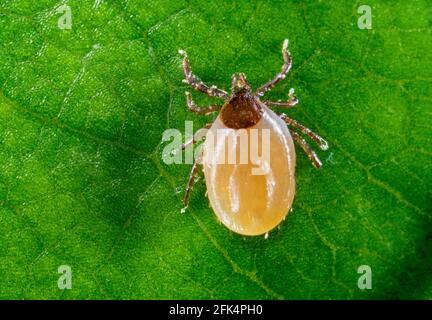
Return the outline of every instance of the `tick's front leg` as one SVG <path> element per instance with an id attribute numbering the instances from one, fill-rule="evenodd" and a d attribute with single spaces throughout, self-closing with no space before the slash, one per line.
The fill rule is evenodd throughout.
<path id="1" fill-rule="evenodd" d="M 198 107 L 194 102 L 190 93 L 188 92 L 186 92 L 186 98 L 187 102 L 188 110 L 194 113 L 201 115 L 207 115 L 214 112 L 220 111 L 221 107 L 220 106 L 212 105 L 205 107 Z"/>
<path id="2" fill-rule="evenodd" d="M 183 50 L 179 50 L 179 54 L 183 55 L 183 70 L 185 78 L 183 81 L 187 83 L 193 87 L 193 88 L 210 96 L 215 97 L 226 99 L 228 98 L 228 93 L 223 90 L 219 89 L 215 86 L 211 86 L 209 87 L 201 81 L 197 80 L 195 75 L 192 72 L 190 65 L 189 60 L 185 51 Z"/>
<path id="3" fill-rule="evenodd" d="M 183 201 L 185 208 L 188 206 L 191 193 L 192 189 L 194 185 L 196 176 L 198 173 L 199 165 L 201 161 L 202 157 L 202 152 L 201 152 L 194 162 L 189 176 L 188 182 L 186 186 L 186 189 Z"/>
<path id="4" fill-rule="evenodd" d="M 256 94 L 259 96 L 265 95 L 263 94 L 268 91 L 272 88 L 279 82 L 285 78 L 287 74 L 290 70 L 292 66 L 292 60 L 290 54 L 288 50 L 288 39 L 285 39 L 283 43 L 282 51 L 284 63 L 283 63 L 281 72 L 276 75 L 276 77 L 257 89 Z"/>

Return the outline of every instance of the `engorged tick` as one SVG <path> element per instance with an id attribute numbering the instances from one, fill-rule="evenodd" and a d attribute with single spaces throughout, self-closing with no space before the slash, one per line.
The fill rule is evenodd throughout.
<path id="1" fill-rule="evenodd" d="M 220 111 L 215 121 L 206 125 L 208 135 L 217 136 L 216 132 L 221 129 L 244 130 L 249 134 L 253 128 L 260 132 L 265 129 L 270 132 L 270 161 L 266 165 L 265 174 L 255 175 L 251 174 L 254 164 L 251 160 L 246 163 L 228 163 L 209 161 L 210 147 L 217 151 L 212 157 L 225 157 L 226 139 L 216 139 L 211 146 L 206 138 L 199 157 L 195 159 L 186 188 L 184 203 L 187 208 L 200 161 L 201 159 L 210 203 L 219 220 L 229 229 L 242 235 L 257 235 L 266 234 L 283 221 L 290 210 L 295 192 L 295 163 L 296 157 L 293 140 L 298 143 L 316 168 L 321 167 L 321 162 L 300 133 L 305 135 L 318 144 L 323 151 L 329 147 L 324 139 L 285 114 L 272 111 L 271 108 L 291 108 L 297 104 L 298 100 L 294 95 L 294 90 L 290 89 L 286 102 L 261 101 L 261 97 L 278 83 L 285 78 L 292 65 L 292 61 L 288 48 L 288 40 L 283 41 L 282 52 L 284 61 L 281 72 L 254 92 L 251 89 L 243 73 L 237 73 L 232 76 L 231 95 L 215 86 L 209 86 L 198 80 L 192 72 L 186 52 L 182 50 L 178 51 L 183 57 L 184 82 L 193 88 L 210 96 L 224 99 L 223 106 L 198 107 L 193 101 L 190 93 L 186 92 L 188 109 L 196 114 L 205 115 Z M 197 136 L 182 145 L 182 149 L 199 141 Z M 227 152 L 239 153 L 239 145 L 235 145 L 234 149 Z M 224 150 L 219 156 L 218 150 Z"/>

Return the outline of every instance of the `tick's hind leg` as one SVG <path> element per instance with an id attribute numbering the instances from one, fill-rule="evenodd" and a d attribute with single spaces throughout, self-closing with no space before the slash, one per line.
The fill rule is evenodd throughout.
<path id="1" fill-rule="evenodd" d="M 185 193 L 183 201 L 185 208 L 188 206 L 191 193 L 193 187 L 195 182 L 195 179 L 199 171 L 199 165 L 201 161 L 202 155 L 202 151 L 197 158 L 196 156 L 196 158 L 193 164 L 186 187 Z"/>
<path id="2" fill-rule="evenodd" d="M 319 168 L 323 165 L 322 164 L 320 160 L 316 154 L 311 148 L 308 143 L 295 132 L 291 131 L 291 134 L 293 138 L 300 146 L 307 155 L 310 160 L 315 168 Z"/>
<path id="3" fill-rule="evenodd" d="M 283 63 L 281 72 L 276 75 L 276 77 L 257 89 L 256 94 L 259 96 L 265 95 L 263 94 L 268 91 L 272 88 L 279 82 L 285 78 L 287 74 L 290 70 L 292 66 L 292 60 L 290 54 L 288 50 L 288 39 L 285 39 L 283 43 L 282 51 L 284 63 Z"/>
<path id="4" fill-rule="evenodd" d="M 283 119 L 287 125 L 293 128 L 298 130 L 316 142 L 321 149 L 324 150 L 328 149 L 328 145 L 326 140 L 321 137 L 295 120 L 290 118 L 282 113 L 278 113 L 281 119 Z M 299 144 L 313 164 L 315 168 L 320 168 L 322 164 L 320 160 L 316 154 L 311 148 L 307 142 L 297 133 L 292 130 L 290 130 L 292 136 L 295 141 Z"/>
<path id="5" fill-rule="evenodd" d="M 290 118 L 285 114 L 281 113 L 277 113 L 280 117 L 282 119 L 286 122 L 288 126 L 293 126 L 291 127 L 295 128 L 312 139 L 312 140 L 316 142 L 319 147 L 323 150 L 327 150 L 328 149 L 328 145 L 327 141 L 312 131 L 295 120 Z"/>
<path id="6" fill-rule="evenodd" d="M 212 105 L 205 107 L 198 107 L 194 102 L 190 93 L 189 92 L 185 92 L 186 95 L 188 110 L 194 113 L 201 115 L 207 115 L 214 112 L 220 111 L 221 107 L 220 106 Z"/>
<path id="7" fill-rule="evenodd" d="M 195 89 L 208 95 L 214 97 L 219 97 L 224 99 L 228 99 L 228 93 L 223 90 L 219 89 L 215 86 L 211 86 L 209 87 L 201 81 L 198 81 L 192 71 L 190 65 L 189 60 L 185 51 L 180 49 L 179 52 L 183 57 L 183 70 L 185 78 L 184 82 L 189 84 Z"/>

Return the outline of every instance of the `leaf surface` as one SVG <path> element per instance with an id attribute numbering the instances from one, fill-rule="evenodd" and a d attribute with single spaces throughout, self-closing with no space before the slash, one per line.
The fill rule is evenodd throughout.
<path id="1" fill-rule="evenodd" d="M 3 0 L 0 9 L 0 298 L 124 298 L 171 299 L 238 298 L 263 299 L 322 298 L 326 299 L 391 298 L 432 298 L 431 184 L 432 14 L 429 1 L 369 1 L 373 16 L 371 31 L 357 28 L 359 2 L 335 1 L 172 1 L 55 1 Z M 289 37 L 294 66 L 287 79 L 267 96 L 272 99 L 286 99 L 289 88 L 294 87 L 301 103 L 288 113 L 329 140 L 330 150 L 318 152 L 325 166 L 316 171 L 302 152 L 298 150 L 296 199 L 289 217 L 268 238 L 245 238 L 232 233 L 218 223 L 206 199 L 204 182 L 197 183 L 187 214 L 180 215 L 181 201 L 190 165 L 165 165 L 161 159 L 163 130 L 173 127 L 184 132 L 184 120 L 193 120 L 195 130 L 212 119 L 187 113 L 178 49 L 187 49 L 194 71 L 206 82 L 228 90 L 232 72 L 244 71 L 255 88 L 268 80 L 280 70 L 282 40 Z M 360 290 L 357 286 L 359 265 L 369 265 L 373 273 L 373 290 Z M 58 290 L 58 266 L 69 265 L 73 273 L 73 290 Z M 59 29 L 57 7 L 66 3 L 72 11 L 72 30 Z M 217 102 L 194 92 L 198 104 Z"/>

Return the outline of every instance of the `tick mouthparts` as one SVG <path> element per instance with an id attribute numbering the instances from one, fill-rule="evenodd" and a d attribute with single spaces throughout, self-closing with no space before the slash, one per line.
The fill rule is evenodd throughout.
<path id="1" fill-rule="evenodd" d="M 234 91 L 238 91 L 242 89 L 249 89 L 249 85 L 246 79 L 246 77 L 244 73 L 235 73 L 232 78 L 232 88 Z"/>
<path id="2" fill-rule="evenodd" d="M 246 76 L 242 73 L 241 73 L 238 75 L 239 79 L 238 77 L 238 82 L 245 83 L 246 81 Z"/>

